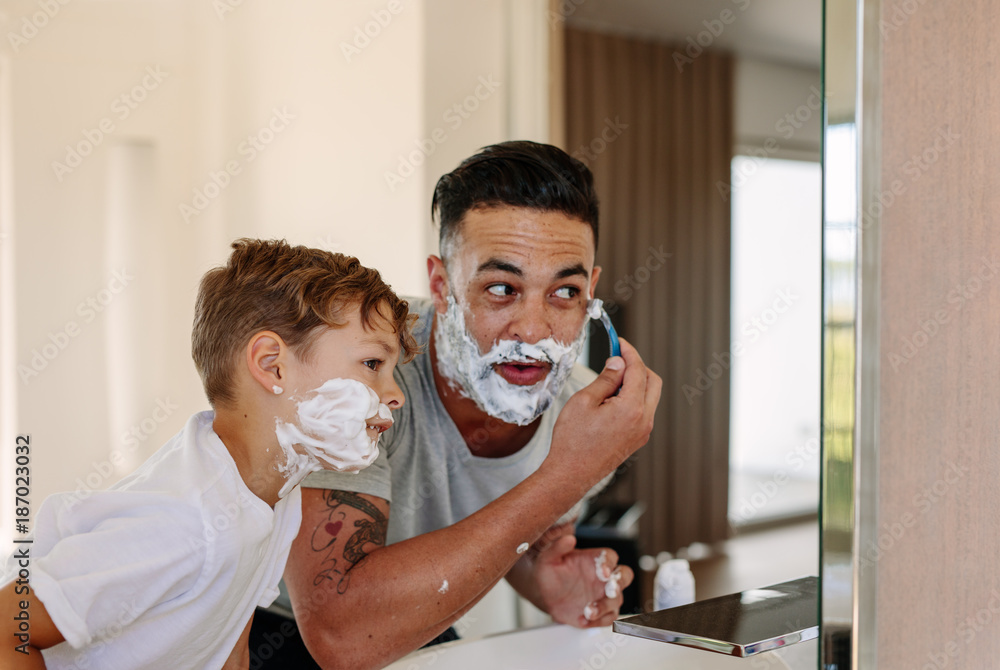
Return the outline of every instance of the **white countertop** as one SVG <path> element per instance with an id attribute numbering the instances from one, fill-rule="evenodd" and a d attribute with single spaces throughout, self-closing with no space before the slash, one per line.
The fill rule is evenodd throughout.
<path id="1" fill-rule="evenodd" d="M 461 640 L 436 646 L 415 652 L 389 666 L 386 670 L 419 670 L 423 668 L 442 670 L 614 670 L 641 668 L 677 668 L 687 670 L 814 670 L 817 666 L 816 658 L 817 640 L 801 643 L 777 652 L 767 652 L 744 659 L 613 633 L 610 628 L 588 629 L 582 630 L 560 625 L 551 625 L 472 640 Z"/>

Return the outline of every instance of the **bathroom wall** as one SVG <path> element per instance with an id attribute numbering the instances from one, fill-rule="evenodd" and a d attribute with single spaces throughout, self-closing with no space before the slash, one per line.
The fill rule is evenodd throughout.
<path id="1" fill-rule="evenodd" d="M 881 198 L 869 206 L 881 209 L 881 276 L 878 414 L 878 479 L 877 542 L 860 547 L 860 566 L 877 574 L 877 616 L 857 622 L 863 630 L 876 626 L 878 668 L 990 668 L 1000 656 L 1000 582 L 996 558 L 1000 553 L 999 487 L 1000 449 L 998 329 L 1000 325 L 1000 196 L 995 184 L 1000 165 L 1000 82 L 996 75 L 1000 6 L 989 0 L 950 1 L 921 3 L 891 0 L 881 3 L 882 67 Z"/>
<path id="2" fill-rule="evenodd" d="M 63 5 L 50 17 L 34 2 L 5 2 L 2 21 L 4 94 L 0 94 L 2 135 L 4 304 L 3 337 L 3 472 L 11 474 L 13 435 L 26 432 L 33 439 L 32 498 L 36 506 L 52 491 L 107 487 L 140 462 L 180 428 L 191 413 L 207 407 L 189 352 L 193 303 L 199 275 L 225 259 L 231 239 L 241 236 L 286 237 L 291 241 L 350 253 L 381 269 L 391 285 L 408 294 L 424 292 L 426 165 L 416 165 L 396 181 L 387 177 L 425 131 L 424 6 L 422 2 L 298 3 L 295 10 L 269 3 L 84 1 Z M 13 501 L 4 496 L 2 525 L 8 531 Z"/>

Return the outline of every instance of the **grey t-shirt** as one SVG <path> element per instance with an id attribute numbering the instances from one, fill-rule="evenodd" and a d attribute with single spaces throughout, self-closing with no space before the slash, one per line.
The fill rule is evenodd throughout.
<path id="1" fill-rule="evenodd" d="M 410 311 L 420 316 L 413 332 L 422 350 L 410 363 L 398 366 L 393 374 L 405 397 L 404 407 L 393 412 L 394 425 L 381 436 L 379 456 L 371 466 L 356 474 L 321 471 L 310 474 L 301 485 L 308 487 L 350 491 L 379 497 L 391 502 L 388 543 L 396 542 L 451 525 L 469 516 L 510 490 L 536 470 L 548 454 L 552 432 L 557 416 L 569 398 L 597 376 L 592 370 L 578 364 L 550 408 L 543 413 L 539 427 L 528 443 L 516 453 L 501 458 L 486 458 L 475 455 L 444 408 L 435 387 L 430 357 L 427 348 L 435 313 L 433 303 L 426 299 L 410 299 Z M 583 505 L 582 501 L 560 521 L 575 519 Z"/>

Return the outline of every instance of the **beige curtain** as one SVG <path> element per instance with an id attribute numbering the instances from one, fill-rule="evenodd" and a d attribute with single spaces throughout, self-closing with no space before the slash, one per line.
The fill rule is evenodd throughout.
<path id="1" fill-rule="evenodd" d="M 641 500 L 647 507 L 640 526 L 643 552 L 672 551 L 695 542 L 713 543 L 728 537 L 730 302 L 730 208 L 727 197 L 733 141 L 733 60 L 728 54 L 685 52 L 685 47 L 568 28 L 565 35 L 565 71 L 566 149 L 591 167 L 602 203 L 598 263 L 603 269 L 598 295 L 608 303 L 622 335 L 636 346 L 646 361 L 665 381 L 651 441 L 621 472 L 612 495 L 620 501 Z"/>

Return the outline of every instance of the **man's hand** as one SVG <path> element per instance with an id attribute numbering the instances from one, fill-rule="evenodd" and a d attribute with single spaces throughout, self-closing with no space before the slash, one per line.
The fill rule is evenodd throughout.
<path id="1" fill-rule="evenodd" d="M 622 590 L 633 582 L 633 571 L 626 566 L 617 566 L 618 555 L 610 549 L 576 549 L 572 522 L 549 528 L 507 575 L 508 580 L 520 594 L 549 615 L 557 622 L 581 628 L 610 625 L 617 617 L 622 603 Z"/>
<path id="2" fill-rule="evenodd" d="M 555 426 L 549 456 L 542 467 L 555 467 L 563 471 L 580 490 L 579 497 L 648 441 L 662 386 L 661 378 L 645 366 L 633 346 L 621 339 L 622 359 L 611 358 L 603 371 L 591 384 L 574 394 L 561 411 Z"/>
<path id="3" fill-rule="evenodd" d="M 561 537 L 549 545 L 541 549 L 536 558 L 534 572 L 542 606 L 556 622 L 571 625 L 579 628 L 609 626 L 617 618 L 622 602 L 622 590 L 633 581 L 633 571 L 626 566 L 617 566 L 618 555 L 611 549 L 575 549 L 576 537 L 570 534 Z"/>

